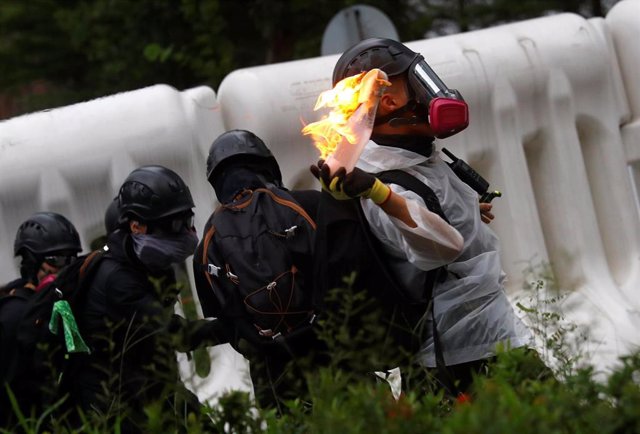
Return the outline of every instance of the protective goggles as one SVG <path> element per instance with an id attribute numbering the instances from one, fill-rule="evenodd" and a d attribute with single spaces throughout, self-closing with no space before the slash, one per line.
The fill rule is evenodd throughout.
<path id="1" fill-rule="evenodd" d="M 429 123 L 436 138 L 445 138 L 463 130 L 468 126 L 469 122 L 468 106 L 458 91 L 454 89 L 449 89 L 427 63 L 421 55 L 416 60 L 409 69 L 408 79 L 410 87 L 415 93 L 415 100 L 428 108 Z"/>
<path id="2" fill-rule="evenodd" d="M 53 255 L 44 257 L 44 262 L 53 267 L 57 268 L 61 268 L 70 264 L 77 256 L 61 255 Z"/>
<path id="3" fill-rule="evenodd" d="M 189 230 L 193 229 L 194 225 L 194 218 L 193 214 L 185 215 L 184 214 L 179 216 L 170 216 L 150 223 L 154 232 L 161 233 L 179 233 L 185 230 Z"/>

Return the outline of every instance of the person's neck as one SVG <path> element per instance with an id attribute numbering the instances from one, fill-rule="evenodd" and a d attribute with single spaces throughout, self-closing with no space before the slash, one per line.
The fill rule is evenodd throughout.
<path id="1" fill-rule="evenodd" d="M 389 122 L 382 123 L 374 126 L 372 132 L 375 135 L 400 135 L 421 136 L 428 138 L 433 139 L 433 135 L 430 127 L 426 121 L 425 121 L 415 125 L 411 124 L 394 125 Z"/>
<path id="2" fill-rule="evenodd" d="M 428 157 L 433 153 L 434 146 L 433 144 L 434 138 L 429 136 L 405 134 L 379 134 L 373 133 L 371 139 L 377 144 L 383 146 L 400 148 Z"/>

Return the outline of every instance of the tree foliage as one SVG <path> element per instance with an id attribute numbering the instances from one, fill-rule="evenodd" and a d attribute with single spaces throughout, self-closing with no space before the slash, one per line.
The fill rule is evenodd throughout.
<path id="1" fill-rule="evenodd" d="M 324 29 L 333 16 L 343 8 L 363 2 L 379 9 L 389 16 L 398 30 L 401 40 L 411 40 L 475 29 L 562 11 L 573 11 L 587 16 L 602 15 L 617 0 L 458 0 L 454 2 L 446 0 L 324 0 L 69 0 L 3 0 L 0 4 L 0 86 L 3 95 L 15 101 L 11 115 L 37 109 L 66 104 L 158 83 L 166 83 L 181 89 L 203 84 L 216 88 L 227 74 L 237 68 L 318 56 Z M 39 92 L 34 90 L 34 83 L 39 83 Z"/>

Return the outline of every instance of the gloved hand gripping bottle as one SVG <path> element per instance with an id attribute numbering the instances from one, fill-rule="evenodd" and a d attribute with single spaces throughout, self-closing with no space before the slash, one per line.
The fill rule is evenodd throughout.
<path id="1" fill-rule="evenodd" d="M 385 72 L 379 69 L 372 69 L 363 76 L 362 81 L 362 85 L 358 97 L 358 102 L 359 106 L 356 110 L 349 118 L 345 130 L 350 132 L 350 140 L 343 135 L 341 142 L 338 144 L 334 152 L 327 157 L 326 162 L 330 169 L 333 175 L 339 167 L 344 167 L 349 174 L 355 166 L 366 144 L 370 139 L 374 125 L 377 108 L 381 97 L 389 83 L 388 78 Z"/>

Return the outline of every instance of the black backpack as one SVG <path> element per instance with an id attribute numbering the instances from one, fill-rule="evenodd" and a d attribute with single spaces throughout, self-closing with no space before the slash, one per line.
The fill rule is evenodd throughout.
<path id="1" fill-rule="evenodd" d="M 210 218 L 198 258 L 202 269 L 215 295 L 215 302 L 226 319 L 231 320 L 237 333 L 253 345 L 262 347 L 299 337 L 309 330 L 315 318 L 313 303 L 311 271 L 314 237 L 316 223 L 285 189 L 274 187 L 245 190 L 233 203 L 219 206 Z"/>
<path id="2" fill-rule="evenodd" d="M 22 291 L 17 291 L 15 294 L 9 295 L 9 291 L 14 288 L 10 283 L 4 288 L 7 288 L 7 295 L 0 296 L 0 381 L 0 385 L 11 380 L 13 377 L 18 364 L 18 359 L 15 354 L 15 336 L 11 336 L 8 330 L 4 329 L 3 315 L 3 308 L 13 300 L 20 299 L 26 304 L 31 296 Z M 3 389 L 0 394 L 4 392 Z"/>
<path id="3" fill-rule="evenodd" d="M 68 325 L 76 322 L 72 312 L 79 310 L 85 298 L 87 286 L 106 251 L 101 249 L 79 257 L 72 263 L 61 270 L 53 281 L 29 298 L 25 312 L 20 322 L 16 338 L 18 346 L 18 356 L 24 368 L 32 372 L 34 377 L 43 378 L 43 382 L 59 382 L 59 376 L 64 370 L 65 365 L 73 354 L 89 352 L 77 330 Z M 62 316 L 66 316 L 67 320 L 63 321 Z M 58 378 L 50 378 L 53 374 Z M 56 316 L 52 322 L 52 315 Z"/>
<path id="4" fill-rule="evenodd" d="M 354 290 L 359 291 L 363 290 L 378 301 L 377 305 L 382 311 L 380 322 L 386 326 L 393 343 L 402 354 L 415 354 L 425 341 L 426 314 L 432 299 L 433 286 L 446 276 L 446 266 L 427 272 L 427 280 L 423 292 L 418 296 L 415 291 L 410 292 L 400 284 L 391 271 L 383 255 L 383 245 L 372 233 L 360 204 L 360 199 L 341 201 L 335 200 L 327 193 L 323 191 L 317 218 L 318 224 L 317 239 L 315 249 L 317 259 L 314 274 L 318 287 L 316 304 L 322 304 L 326 294 L 330 289 L 344 286 L 343 278 L 355 272 Z M 398 170 L 393 170 L 380 173 L 376 175 L 383 182 L 396 184 L 421 196 L 425 202 L 428 209 L 440 215 L 444 220 L 448 221 L 441 208 L 437 196 L 430 188 L 408 173 Z"/>

